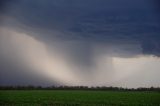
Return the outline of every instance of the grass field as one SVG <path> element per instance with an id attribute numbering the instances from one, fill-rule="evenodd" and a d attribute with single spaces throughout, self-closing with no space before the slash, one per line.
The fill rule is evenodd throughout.
<path id="1" fill-rule="evenodd" d="M 0 93 L 0 105 L 3 106 L 160 106 L 160 93 L 156 92 L 138 92 L 130 91 L 132 92 L 112 91 L 85 91 L 61 90 L 32 90 L 28 91 L 20 90 L 1 90 Z"/>

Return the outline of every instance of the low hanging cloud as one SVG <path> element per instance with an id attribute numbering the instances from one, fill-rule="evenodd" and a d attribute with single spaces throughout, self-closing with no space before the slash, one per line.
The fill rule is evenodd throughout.
<path id="1" fill-rule="evenodd" d="M 15 76 L 19 74 L 23 77 L 26 73 L 34 75 L 35 77 L 39 77 L 47 79 L 52 85 L 54 81 L 56 84 L 73 85 L 78 85 L 97 86 L 101 86 L 106 85 L 111 86 L 125 86 L 129 87 L 148 86 L 152 85 L 156 86 L 160 83 L 157 79 L 160 73 L 158 72 L 159 64 L 159 59 L 155 57 L 149 56 L 140 56 L 128 58 L 121 58 L 117 55 L 112 54 L 116 49 L 119 54 L 129 54 L 133 52 L 125 52 L 125 49 L 128 48 L 134 49 L 134 46 L 130 46 L 126 47 L 122 46 L 109 46 L 102 44 L 93 44 L 96 46 L 92 46 L 92 50 L 87 48 L 83 46 L 83 42 L 77 41 L 56 43 L 55 42 L 56 46 L 52 45 L 52 50 L 48 50 L 47 45 L 42 42 L 37 40 L 31 36 L 24 33 L 13 31 L 15 30 L 5 28 L 1 28 L 1 48 L 0 46 L 1 51 L 0 53 L 4 60 L 10 61 L 6 63 L 6 66 L 12 64 L 15 69 L 10 69 L 9 67 L 8 73 L 15 73 L 15 75 L 11 74 L 0 81 L 2 82 Z M 150 77 L 146 77 L 141 80 L 138 79 L 145 75 L 151 75 Z M 85 48 L 85 50 L 77 54 L 76 50 L 80 49 L 82 50 Z M 145 85 L 141 83 L 145 81 L 143 80 L 151 82 Z M 127 82 L 122 79 L 127 79 L 129 75 L 131 77 Z M 87 55 L 93 55 L 90 57 L 82 58 Z M 6 72 L 1 71 L 1 77 Z M 88 54 L 84 53 L 88 51 L 93 51 Z M 143 66 L 148 65 L 148 69 Z M 145 74 L 147 70 L 149 74 Z M 138 76 L 137 79 L 133 77 Z M 71 47 L 70 45 L 76 45 Z M 120 50 L 115 48 L 121 48 Z M 90 62 L 89 59 L 93 59 Z M 134 84 L 130 84 L 131 81 Z M 152 67 L 154 69 L 151 71 Z M 152 77 L 156 75 L 157 77 Z M 15 84 L 19 84 L 18 82 Z M 40 83 L 46 83 L 42 82 Z"/>
<path id="2" fill-rule="evenodd" d="M 35 73 L 39 75 L 43 75 L 53 79 L 53 82 L 55 78 L 56 79 L 60 82 L 70 83 L 70 80 L 74 81 L 75 77 L 70 71 L 68 68 L 67 62 L 65 62 L 61 59 L 64 59 L 62 55 L 59 56 L 58 53 L 53 54 L 53 53 L 51 54 L 55 56 L 53 57 L 49 54 L 44 44 L 30 36 L 24 33 L 14 32 L 16 31 L 5 29 L 7 28 L 1 28 L 1 37 L 0 35 L 1 41 L 1 53 L 4 59 L 8 59 L 8 61 L 11 61 L 15 66 L 20 65 L 22 65 L 19 67 L 26 67 L 28 72 L 29 73 Z M 22 71 L 19 73 L 23 73 L 23 69 Z M 10 73 L 15 73 L 11 71 Z"/>
<path id="3" fill-rule="evenodd" d="M 160 73 L 158 71 L 159 67 L 160 45 L 159 41 L 160 25 L 158 10 L 155 6 L 156 0 L 137 0 L 133 1 L 129 0 L 102 0 L 101 2 L 98 0 L 54 0 L 45 0 L 47 1 L 40 0 L 36 1 L 26 0 L 15 0 L 14 2 L 10 0 L 0 1 L 0 67 L 0 84 L 20 84 L 46 85 L 57 84 L 71 85 L 104 86 L 124 86 L 128 87 L 151 86 L 160 86 L 159 77 Z M 148 68 L 144 67 L 148 65 Z"/>

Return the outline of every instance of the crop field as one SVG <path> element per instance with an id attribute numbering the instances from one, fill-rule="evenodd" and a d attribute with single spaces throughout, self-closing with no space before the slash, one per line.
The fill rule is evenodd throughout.
<path id="1" fill-rule="evenodd" d="M 160 106 L 160 93 L 158 92 L 146 92 L 126 91 L 92 91 L 72 90 L 1 90 L 0 93 L 0 106 Z"/>

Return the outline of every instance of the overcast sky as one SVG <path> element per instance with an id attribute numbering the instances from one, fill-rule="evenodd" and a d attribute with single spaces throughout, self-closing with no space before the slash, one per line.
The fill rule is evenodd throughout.
<path id="1" fill-rule="evenodd" d="M 74 85 L 97 86 L 139 87 L 149 87 L 153 86 L 157 87 L 160 86 L 160 28 L 160 10 L 159 6 L 160 4 L 159 0 L 83 0 L 1 0 L 0 3 L 0 85 L 39 85 L 43 86 L 56 85 Z"/>

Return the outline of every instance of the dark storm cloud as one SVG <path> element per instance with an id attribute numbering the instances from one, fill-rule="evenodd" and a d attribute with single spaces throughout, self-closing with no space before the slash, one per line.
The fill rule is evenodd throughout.
<path id="1" fill-rule="evenodd" d="M 1 0 L 0 3 L 0 10 L 1 12 L 6 9 L 6 8 L 8 5 L 8 3 L 12 0 Z"/>
<path id="2" fill-rule="evenodd" d="M 159 6 L 159 0 L 83 0 L 1 0 L 0 3 L 0 73 L 0 84 L 27 84 L 31 82 L 34 84 L 40 84 L 44 85 L 49 81 L 45 81 L 45 78 L 50 80 L 52 85 L 54 81 L 63 82 L 66 84 L 79 84 L 94 85 L 98 84 L 103 85 L 108 81 L 109 83 L 113 81 L 109 77 L 114 77 L 114 68 L 120 67 L 118 73 L 120 76 L 128 72 L 129 69 L 123 63 L 139 67 L 132 67 L 136 70 L 148 70 L 138 65 L 142 63 L 151 64 L 151 69 L 154 65 L 157 72 L 158 68 L 158 61 L 152 61 L 156 58 L 152 59 L 152 57 L 146 57 L 143 55 L 149 55 L 160 56 L 160 29 Z M 39 73 L 43 74 L 46 78 L 39 76 Z M 140 58 L 133 59 L 137 56 L 140 56 Z M 142 72 L 139 76 L 143 76 Z M 62 69 L 62 72 L 58 71 Z M 11 74 L 15 72 L 15 75 Z M 26 61 L 30 64 L 25 63 Z M 9 44 L 11 42 L 14 44 Z"/>
<path id="3" fill-rule="evenodd" d="M 156 48 L 160 45 L 159 41 L 160 39 L 160 21 L 158 17 L 158 12 L 154 11 L 155 9 L 154 5 L 148 4 L 152 2 L 158 5 L 159 1 L 143 0 L 139 1 L 137 0 L 133 1 L 123 0 L 100 0 L 102 1 L 94 0 L 80 0 L 82 1 L 76 0 L 46 0 L 48 1 L 42 0 L 38 1 L 24 0 L 14 0 L 17 2 L 8 2 L 9 0 L 5 2 L 1 2 L 1 5 L 3 5 L 3 11 L 6 7 L 6 12 L 3 14 L 12 18 L 29 27 L 31 31 L 40 32 L 36 36 L 44 38 L 55 39 L 55 38 L 64 40 L 69 39 L 71 40 L 76 39 L 80 39 L 88 41 L 102 41 L 106 42 L 109 40 L 129 41 L 128 40 L 134 41 L 138 41 L 142 46 L 144 54 L 148 54 L 159 55 L 160 50 Z M 54 34 L 55 30 L 59 34 Z M 43 34 L 43 33 L 45 33 L 45 38 Z M 51 32 L 46 32 L 48 30 Z"/>

